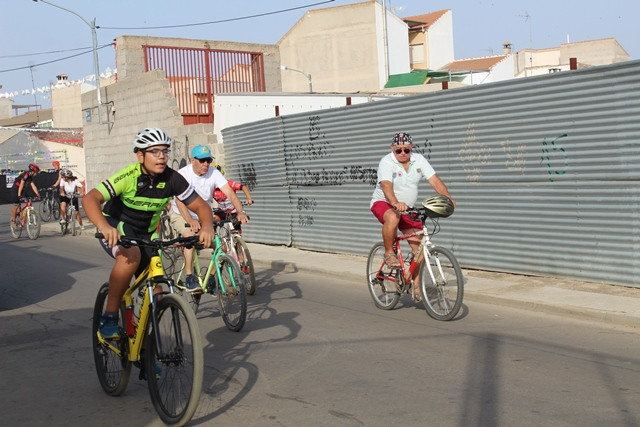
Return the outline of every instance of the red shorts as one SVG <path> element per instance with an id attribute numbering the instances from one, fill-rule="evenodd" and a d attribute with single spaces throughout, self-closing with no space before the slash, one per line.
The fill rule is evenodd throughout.
<path id="1" fill-rule="evenodd" d="M 379 221 L 380 223 L 384 224 L 384 215 L 386 211 L 393 208 L 388 202 L 384 201 L 376 201 L 371 208 L 371 210 L 374 215 Z M 423 229 L 423 224 L 419 221 L 415 221 L 411 219 L 406 215 L 401 215 L 399 224 L 398 228 L 401 230 L 410 229 L 408 228 Z"/>

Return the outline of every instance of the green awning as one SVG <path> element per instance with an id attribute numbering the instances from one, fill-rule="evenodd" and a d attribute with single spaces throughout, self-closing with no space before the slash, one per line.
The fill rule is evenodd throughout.
<path id="1" fill-rule="evenodd" d="M 413 71 L 409 73 L 390 75 L 385 88 L 390 88 L 408 86 L 422 85 L 426 83 L 428 78 L 431 79 L 428 83 L 434 83 L 447 80 L 456 81 L 469 74 L 469 72 L 455 72 L 443 71 L 423 70 L 421 71 Z"/>
<path id="2" fill-rule="evenodd" d="M 400 74 L 390 75 L 386 84 L 385 83 L 385 88 L 389 88 L 420 85 L 424 84 L 427 78 L 429 71 L 419 71 L 417 72 L 413 72 Z"/>

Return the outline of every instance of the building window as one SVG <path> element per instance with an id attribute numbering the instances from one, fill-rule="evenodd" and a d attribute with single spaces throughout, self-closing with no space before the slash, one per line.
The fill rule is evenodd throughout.
<path id="1" fill-rule="evenodd" d="M 410 59 L 412 64 L 417 63 L 421 63 L 425 61 L 424 52 L 424 44 L 420 43 L 421 44 L 411 44 L 410 47 Z"/>

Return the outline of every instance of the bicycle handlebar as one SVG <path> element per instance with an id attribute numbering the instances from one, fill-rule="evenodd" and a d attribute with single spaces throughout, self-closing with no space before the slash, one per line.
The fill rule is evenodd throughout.
<path id="1" fill-rule="evenodd" d="M 195 248 L 199 250 L 204 248 L 204 245 L 200 244 L 198 236 L 180 237 L 168 240 L 136 238 L 125 236 L 121 236 L 118 242 L 118 245 L 128 248 L 132 246 L 139 246 L 150 247 L 156 249 L 160 249 L 176 245 L 178 246 L 182 246 L 188 249 Z M 95 233 L 95 237 L 100 239 L 105 238 L 103 234 L 99 232 Z"/>

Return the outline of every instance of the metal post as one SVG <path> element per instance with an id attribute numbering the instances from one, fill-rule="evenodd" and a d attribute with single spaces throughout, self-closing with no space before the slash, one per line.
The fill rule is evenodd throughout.
<path id="1" fill-rule="evenodd" d="M 284 65 L 282 65 L 279 67 L 283 70 L 288 70 L 300 73 L 304 75 L 307 78 L 309 86 L 309 92 L 311 93 L 313 92 L 312 87 L 312 82 L 311 75 L 303 71 L 291 68 Z"/>

